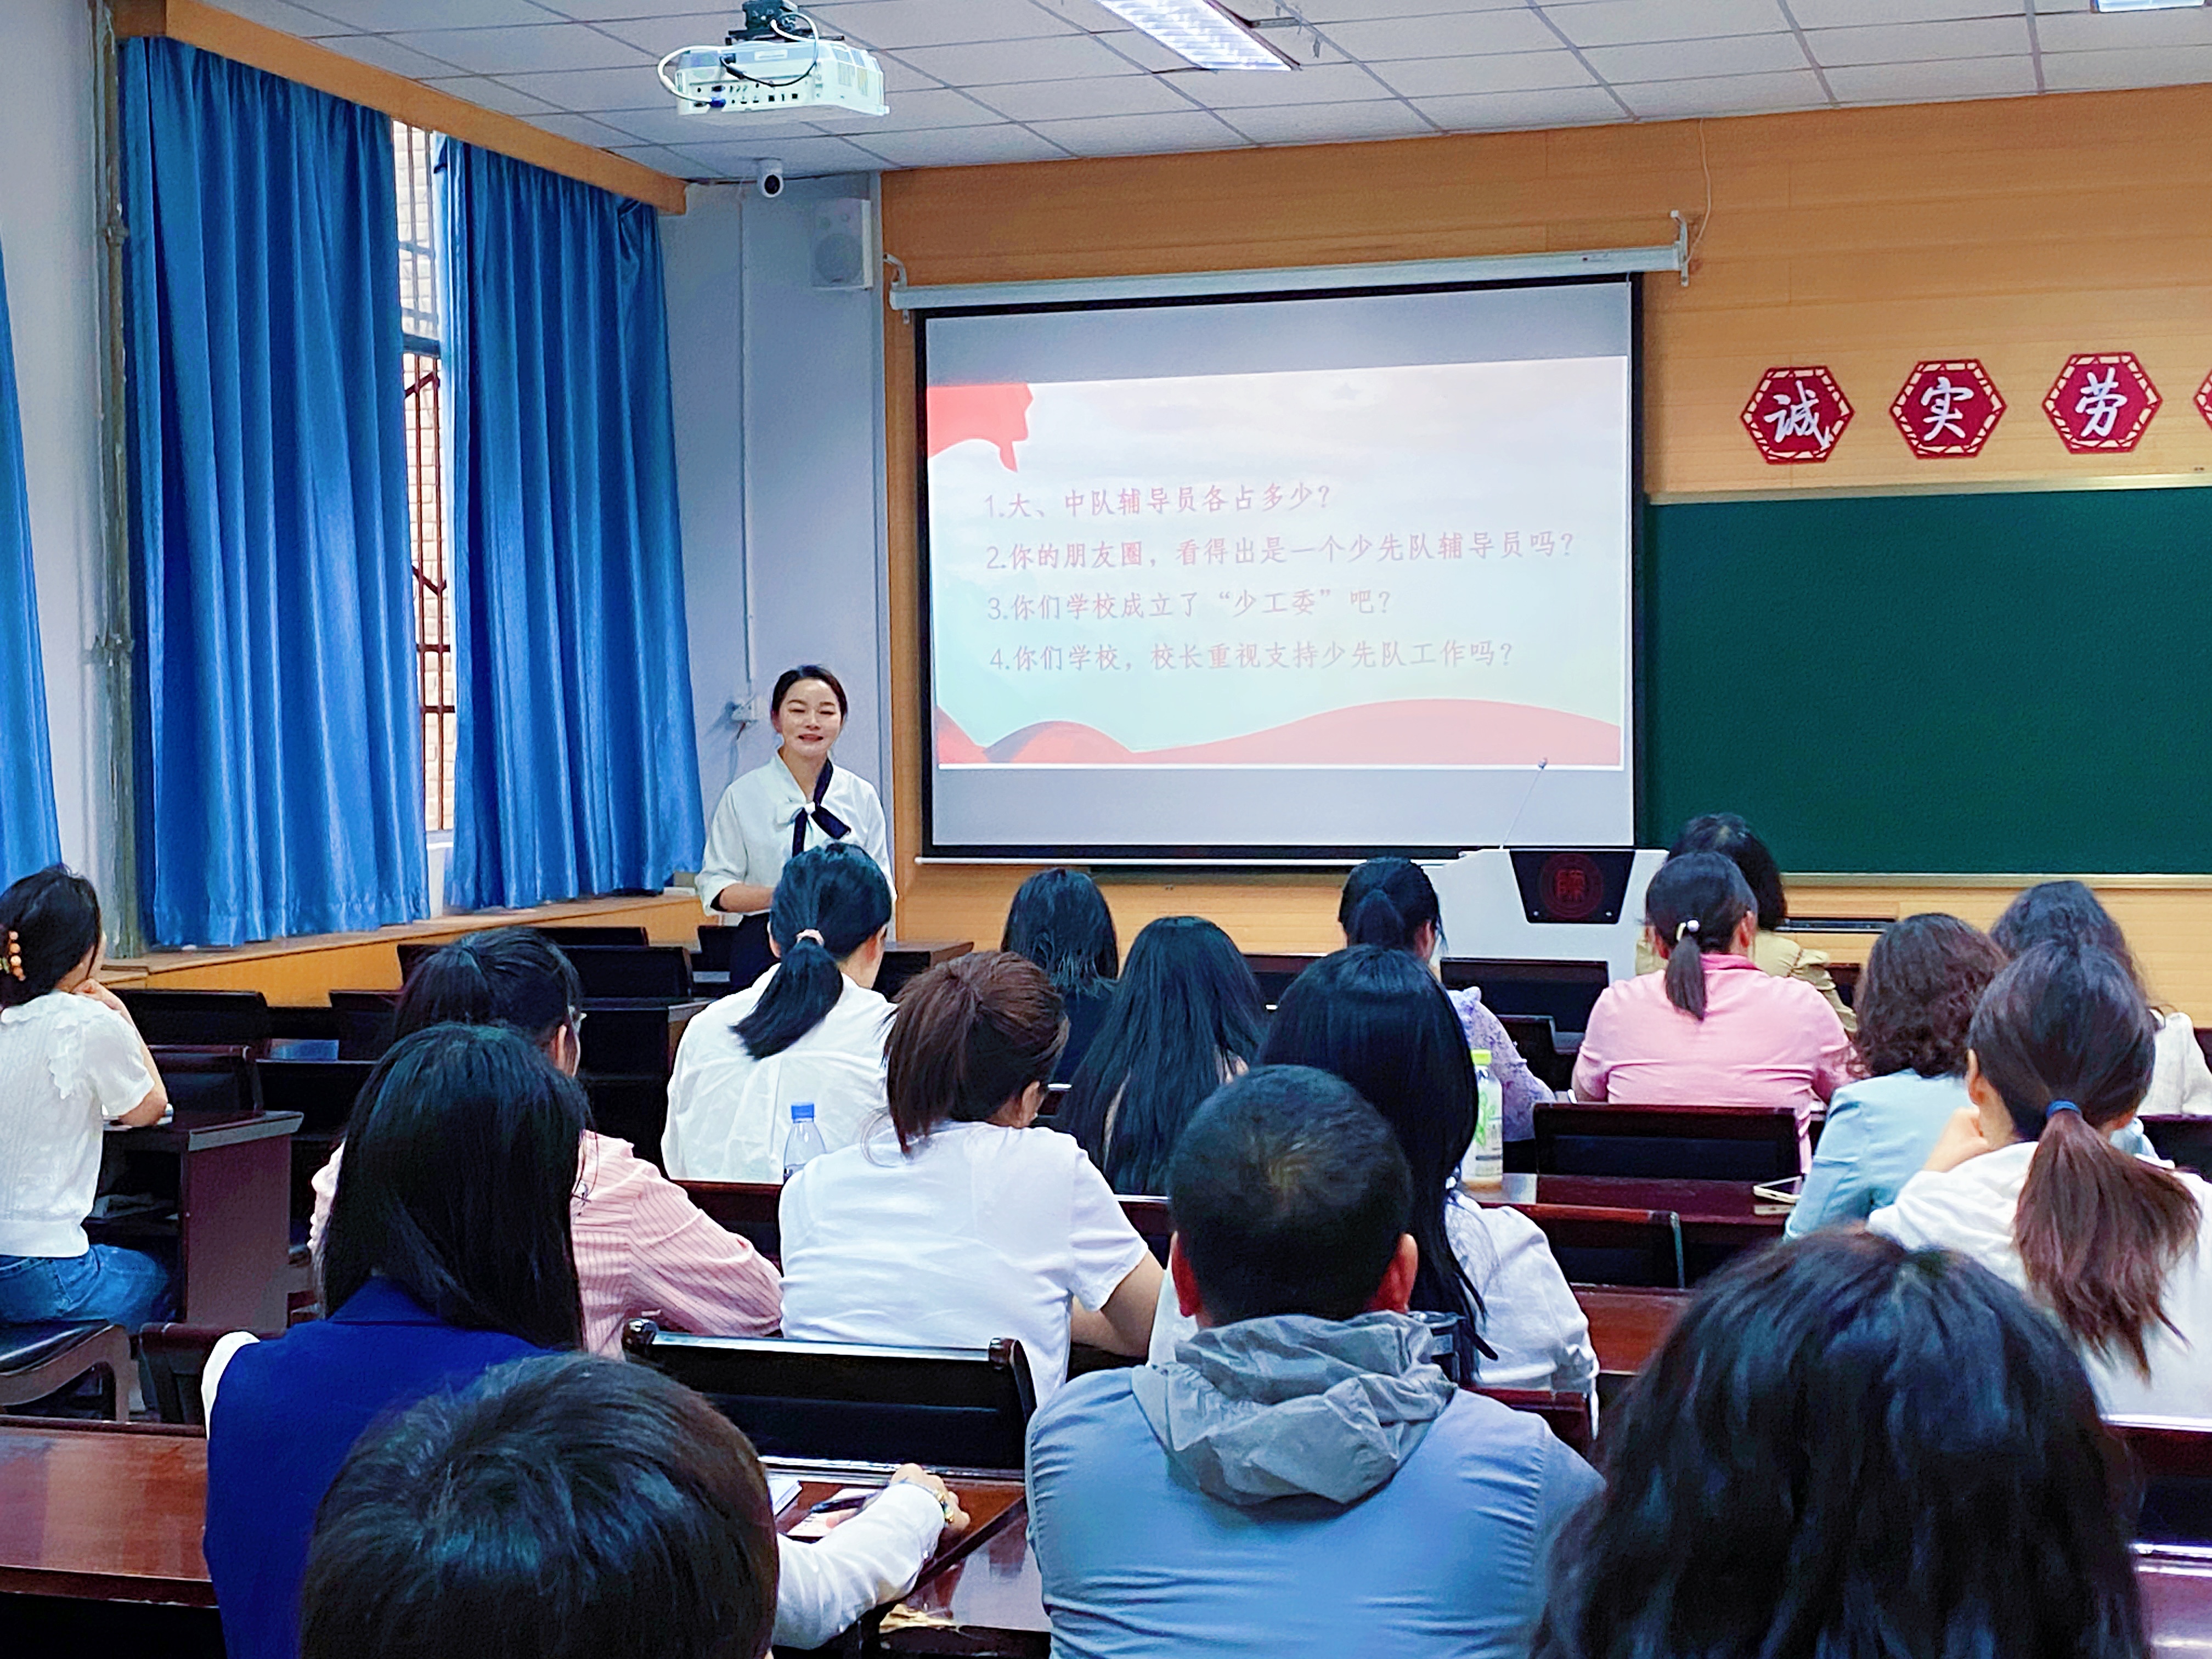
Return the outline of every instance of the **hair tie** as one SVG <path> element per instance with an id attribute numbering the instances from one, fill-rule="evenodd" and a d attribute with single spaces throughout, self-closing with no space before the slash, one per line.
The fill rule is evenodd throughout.
<path id="1" fill-rule="evenodd" d="M 9 975 L 20 982 L 27 979 L 21 957 L 19 935 L 12 927 L 6 932 L 5 957 L 6 969 Z"/>
<path id="2" fill-rule="evenodd" d="M 813 928 L 807 928 L 799 931 L 795 936 L 793 942 L 794 945 L 810 939 L 826 949 L 826 939 L 820 930 Z"/>
<path id="3" fill-rule="evenodd" d="M 2078 1117 L 2082 1115 L 2079 1106 L 2069 1100 L 2060 1099 L 2051 1102 L 2047 1107 L 2045 1115 L 2046 1121 L 2052 1116 L 2060 1112 L 2071 1112 Z"/>
<path id="4" fill-rule="evenodd" d="M 1696 918 L 1690 918 L 1679 923 L 1674 933 L 1674 941 L 1678 945 L 1681 943 L 1686 934 L 1694 935 L 1700 933 L 1700 923 Z"/>

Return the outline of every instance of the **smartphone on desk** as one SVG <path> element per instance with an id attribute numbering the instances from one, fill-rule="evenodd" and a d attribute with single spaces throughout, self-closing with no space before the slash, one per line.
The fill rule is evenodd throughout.
<path id="1" fill-rule="evenodd" d="M 1753 1192 L 1755 1198 L 1767 1204 L 1787 1207 L 1795 1206 L 1801 1194 L 1804 1177 L 1800 1175 L 1784 1181 L 1753 1184 Z"/>

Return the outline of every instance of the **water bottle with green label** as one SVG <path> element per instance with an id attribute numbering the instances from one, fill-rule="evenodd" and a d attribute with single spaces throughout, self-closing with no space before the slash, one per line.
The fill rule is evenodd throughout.
<path id="1" fill-rule="evenodd" d="M 1464 1184 L 1494 1186 L 1503 1183 L 1503 1087 L 1493 1068 L 1489 1049 L 1473 1049 L 1471 1053 L 1476 1073 L 1477 1109 L 1475 1134 L 1462 1164 L 1461 1179 Z"/>

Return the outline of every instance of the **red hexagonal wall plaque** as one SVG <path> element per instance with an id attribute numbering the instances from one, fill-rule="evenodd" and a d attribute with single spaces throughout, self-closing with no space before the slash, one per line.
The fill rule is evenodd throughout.
<path id="1" fill-rule="evenodd" d="M 1977 456 L 1995 428 L 2007 405 L 1978 359 L 1922 362 L 1912 370 L 1889 409 L 1893 418 L 1913 453 L 1923 459 Z"/>
<path id="2" fill-rule="evenodd" d="M 2159 392 L 2132 353 L 2076 354 L 2069 358 L 2043 402 L 2047 415 L 2070 453 L 2129 452 L 2136 447 L 2161 402 Z"/>
<path id="3" fill-rule="evenodd" d="M 1837 381 L 1826 367 L 1771 368 L 1763 375 L 1740 418 L 1766 462 L 1778 465 L 1825 462 L 1854 412 Z"/>
<path id="4" fill-rule="evenodd" d="M 2209 423 L 2212 423 L 2212 375 L 2209 375 L 2197 391 L 2194 400 L 2197 407 Z"/>

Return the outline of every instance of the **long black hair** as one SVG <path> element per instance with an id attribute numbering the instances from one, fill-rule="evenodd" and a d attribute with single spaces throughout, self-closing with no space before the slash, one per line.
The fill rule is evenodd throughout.
<path id="1" fill-rule="evenodd" d="M 1074 1077 L 1057 1126 L 1078 1138 L 1117 1193 L 1161 1194 L 1176 1145 L 1192 1113 L 1224 1082 L 1224 1068 L 1231 1060 L 1249 1066 L 1259 1054 L 1265 1008 L 1257 982 L 1237 946 L 1218 926 L 1200 917 L 1178 916 L 1157 919 L 1141 929 L 1130 948 L 1119 992 Z"/>
<path id="2" fill-rule="evenodd" d="M 1430 877 L 1415 863 L 1401 856 L 1381 856 L 1365 860 L 1350 873 L 1340 894 L 1337 919 L 1347 945 L 1380 945 L 1411 951 L 1421 929 L 1426 926 L 1441 939 L 1442 927 L 1439 902 Z"/>
<path id="3" fill-rule="evenodd" d="M 1103 981 L 1115 981 L 1120 971 L 1120 953 L 1113 917 L 1095 883 L 1086 873 L 1066 867 L 1040 872 L 1022 884 L 1011 903 L 1000 949 L 1018 952 L 1042 968 L 1063 998 L 1092 992 Z"/>
<path id="4" fill-rule="evenodd" d="M 2175 1262 L 2195 1245 L 2203 1218 L 2191 1190 L 2168 1171 L 2114 1146 L 2110 1134 L 2138 1109 L 2154 1066 L 2154 1018 L 2125 963 L 2094 946 L 2072 941 L 2032 945 L 1995 979 L 1974 1014 L 1966 1040 L 1981 1077 L 2002 1097 L 2016 1137 L 2036 1146 L 2014 1211 L 2013 1234 L 2027 1283 L 2087 1349 L 2124 1355 L 2148 1376 L 2146 1332 L 2166 1320 L 2163 1303 L 2165 1282 Z"/>
<path id="5" fill-rule="evenodd" d="M 1663 987 L 1670 1002 L 1702 1022 L 1706 1006 L 1705 956 L 1727 952 L 1737 927 L 1755 906 L 1753 892 L 1737 866 L 1726 856 L 1714 853 L 1692 853 L 1668 858 L 1650 881 L 1645 902 L 1647 921 L 1668 950 Z"/>
<path id="6" fill-rule="evenodd" d="M 1553 1583 L 1534 1646 L 1536 1659 L 1753 1659 L 1784 1655 L 1838 1659 L 1986 1659 L 1996 1655 L 2141 1659 L 2148 1653 L 2118 1490 L 2089 1380 L 2057 1325 L 1983 1267 L 1948 1251 L 1911 1251 L 1881 1236 L 1836 1229 L 1738 1259 L 1708 1282 L 1607 1425 L 1603 1491 L 1571 1521 L 1553 1554 Z"/>
<path id="7" fill-rule="evenodd" d="M 20 878 L 0 894 L 0 1007 L 17 1006 L 49 993 L 98 945 L 101 934 L 101 915 L 96 891 L 86 878 L 58 864 Z"/>
<path id="8" fill-rule="evenodd" d="M 438 1024 L 502 1025 L 520 1032 L 541 1047 L 548 1046 L 563 1026 L 574 1024 L 582 996 L 580 977 L 564 953 L 543 934 L 526 927 L 472 932 L 420 958 L 407 980 L 397 1011 L 394 1030 L 400 1038 Z"/>
<path id="9" fill-rule="evenodd" d="M 891 914 L 890 891 L 881 871 L 868 854 L 848 842 L 836 842 L 801 852 L 787 861 L 776 884 L 769 917 L 769 931 L 781 957 L 754 1006 L 734 1027 L 748 1054 L 764 1060 L 791 1047 L 820 1024 L 838 1002 L 845 987 L 839 963 L 889 925 Z"/>
<path id="10" fill-rule="evenodd" d="M 343 1170 L 322 1246 L 321 1271 L 326 1306 L 337 1310 L 376 1273 L 389 1279 L 446 1324 L 501 1332 L 544 1347 L 576 1348 L 581 1342 L 581 1304 L 572 1253 L 571 1206 L 588 1114 L 581 1089 L 515 1030 L 441 1024 L 400 1040 L 372 1072 L 347 1124 Z"/>
<path id="11" fill-rule="evenodd" d="M 1741 816 L 1734 813 L 1713 813 L 1689 818 L 1669 850 L 1669 858 L 1696 852 L 1719 853 L 1736 865 L 1754 896 L 1760 930 L 1771 932 L 1783 928 L 1788 919 L 1786 896 L 1779 866 L 1775 856 Z"/>
<path id="12" fill-rule="evenodd" d="M 1448 995 L 1424 966 L 1402 949 L 1361 945 L 1329 955 L 1302 972 L 1282 995 L 1260 1059 L 1264 1066 L 1308 1066 L 1334 1073 L 1352 1085 L 1393 1126 L 1411 1169 L 1414 1197 L 1411 1230 L 1419 1247 L 1419 1266 L 1411 1302 L 1416 1309 L 1462 1314 L 1480 1333 L 1484 1304 L 1449 1242 L 1445 1215 L 1456 1170 L 1475 1133 L 1477 1080 L 1462 1028 Z"/>

